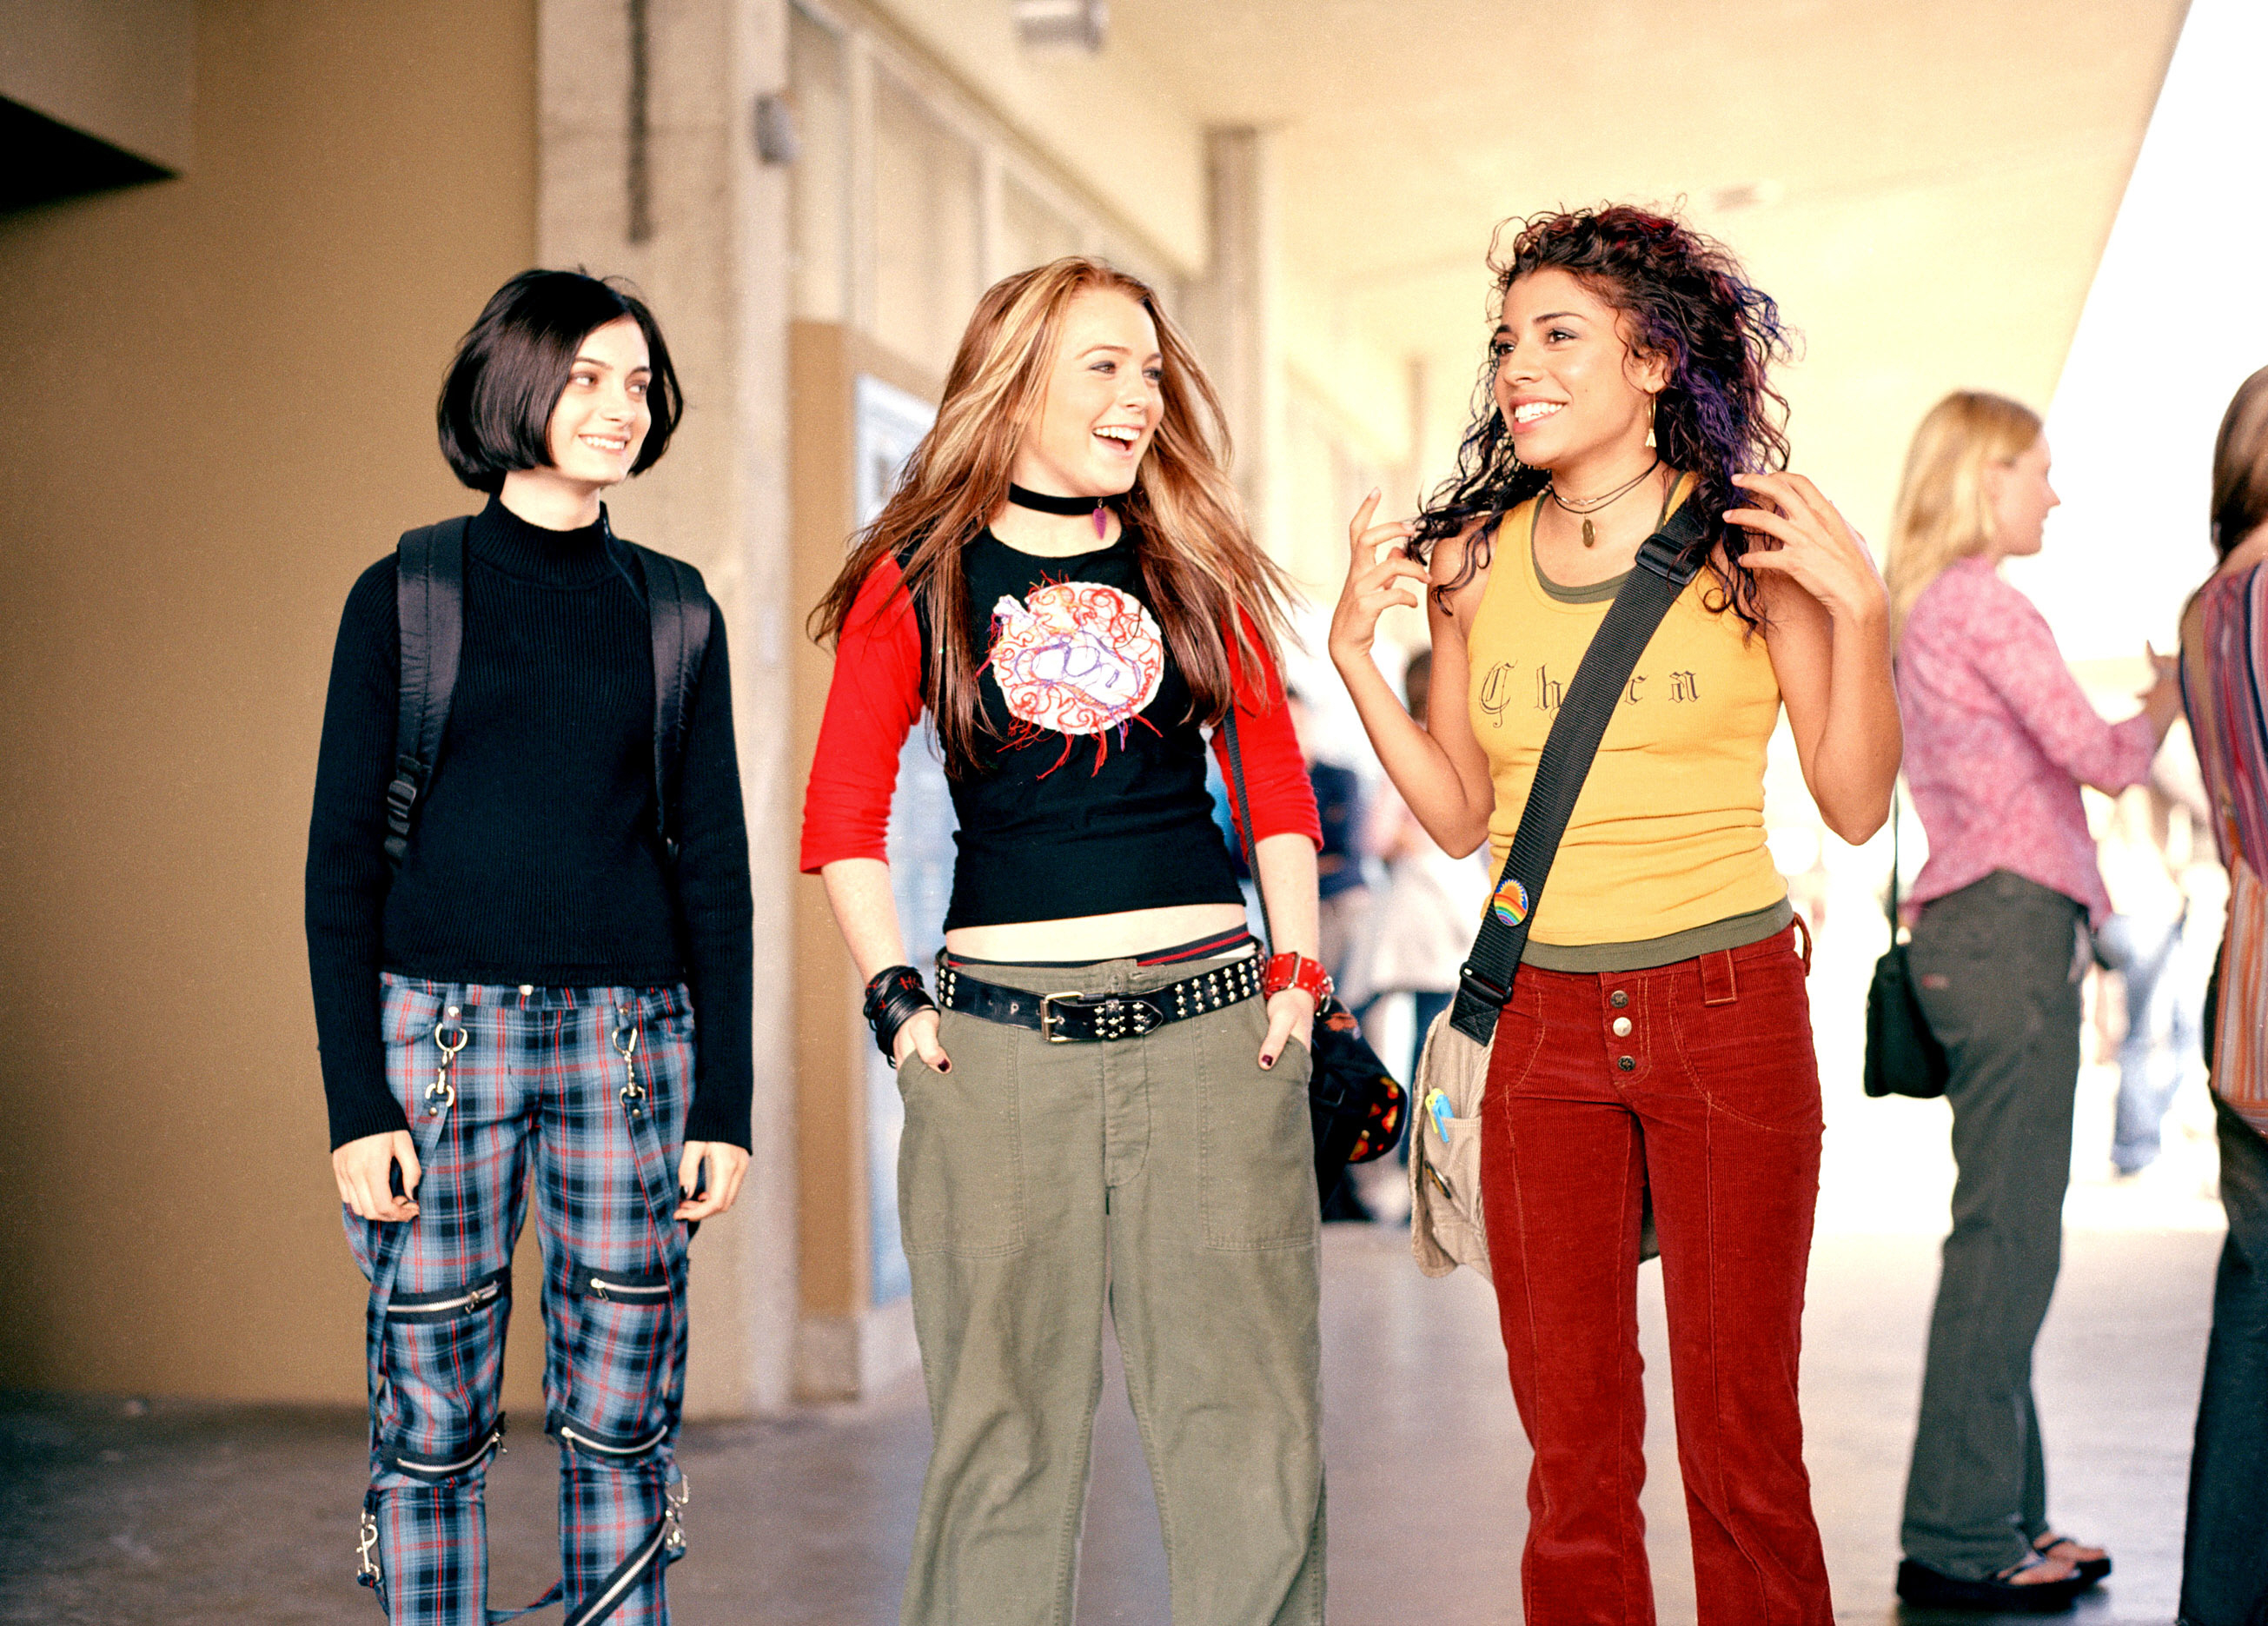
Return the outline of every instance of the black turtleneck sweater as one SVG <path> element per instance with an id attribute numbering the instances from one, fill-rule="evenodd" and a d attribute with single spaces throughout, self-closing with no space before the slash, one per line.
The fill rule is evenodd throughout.
<path id="1" fill-rule="evenodd" d="M 398 874 L 385 857 L 385 792 L 395 758 L 399 647 L 394 556 L 366 570 L 349 595 L 338 636 L 322 732 L 306 871 L 306 925 L 332 1145 L 406 1126 L 387 1083 L 380 1025 L 380 971 L 444 982 L 573 988 L 689 984 L 697 1025 L 696 1080 L 686 1137 L 750 1146 L 752 906 L 744 820 L 734 748 L 725 623 L 717 614 L 688 708 L 675 885 L 654 831 L 652 656 L 642 585 L 608 556 L 600 526 L 559 533 L 527 524 L 492 498 L 468 529 L 461 662 L 439 756 Z"/>

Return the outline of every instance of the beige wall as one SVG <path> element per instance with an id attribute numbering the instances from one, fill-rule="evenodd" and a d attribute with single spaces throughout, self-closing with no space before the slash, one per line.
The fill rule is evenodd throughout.
<path id="1" fill-rule="evenodd" d="M 429 404 L 452 343 L 498 281 L 532 261 L 535 239 L 533 0 L 334 0 L 320 5 L 244 0 L 198 8 L 195 166 L 185 179 L 0 217 L 0 482 L 10 496 L 0 545 L 7 614 L 1 618 L 0 978 L 11 1031 L 0 1055 L 1 1385 L 349 1401 L 360 1396 L 360 1288 L 335 1220 L 300 926 L 300 865 L 323 689 L 338 609 L 350 583 L 405 526 L 469 506 L 435 453 Z"/>

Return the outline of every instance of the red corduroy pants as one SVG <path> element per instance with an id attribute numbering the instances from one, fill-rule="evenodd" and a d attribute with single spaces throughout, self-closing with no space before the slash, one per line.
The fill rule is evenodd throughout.
<path id="1" fill-rule="evenodd" d="M 1522 968 L 1497 1028 L 1484 1111 L 1482 1183 L 1494 1277 L 1515 1402 L 1534 1450 L 1522 1585 L 1527 1626 L 1650 1626 L 1655 1618 L 1638 1497 L 1644 1477 L 1644 1408 L 1634 1300 L 1642 1201 L 1650 1188 L 1661 1254 L 1679 1456 L 1689 1511 L 1700 1626 L 1830 1626 L 1832 1605 L 1802 1454 L 1798 1387 L 1800 1321 L 1818 1178 L 1822 1116 L 1805 984 L 1808 956 L 1792 927 L 1760 943 L 1651 969 L 1592 975 Z"/>

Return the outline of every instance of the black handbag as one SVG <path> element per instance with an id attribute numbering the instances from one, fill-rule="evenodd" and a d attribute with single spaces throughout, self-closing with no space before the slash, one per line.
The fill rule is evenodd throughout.
<path id="1" fill-rule="evenodd" d="M 1399 1144 L 1406 1115 L 1407 1093 L 1364 1038 L 1358 1019 L 1333 996 L 1318 1007 L 1310 1039 L 1311 1070 L 1308 1090 L 1319 1193 L 1328 1198 L 1346 1165 L 1380 1159 Z M 1255 851 L 1233 706 L 1225 721 L 1238 829 L 1247 868 L 1259 898 L 1265 951 L 1272 957 L 1272 927 Z"/>
<path id="2" fill-rule="evenodd" d="M 1930 1028 L 1917 996 L 1907 943 L 1900 941 L 1898 844 L 1898 807 L 1894 791 L 1892 813 L 1893 857 L 1886 906 L 1892 944 L 1875 964 L 1867 997 L 1863 1085 L 1866 1095 L 1877 1098 L 1895 1094 L 1918 1099 L 1943 1097 L 1949 1075 L 1949 1063 L 1944 1048 Z"/>

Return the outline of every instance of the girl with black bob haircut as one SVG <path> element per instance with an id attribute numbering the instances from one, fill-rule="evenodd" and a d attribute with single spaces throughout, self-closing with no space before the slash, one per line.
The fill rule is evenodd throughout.
<path id="1" fill-rule="evenodd" d="M 1453 856 L 1491 844 L 1494 914 L 1531 933 L 1495 1029 L 1477 1129 L 1480 1199 L 1513 1387 L 1534 1452 L 1522 1584 L 1525 1619 L 1541 1626 L 1654 1619 L 1638 1492 L 1646 1475 L 1635 1282 L 1646 1196 L 1657 1225 L 1699 1621 L 1830 1626 L 1832 1603 L 1802 1457 L 1796 1372 L 1822 1124 L 1805 982 L 1810 950 L 1764 840 L 1763 783 L 1767 746 L 1784 703 L 1806 781 L 1829 828 L 1859 842 L 1885 818 L 1901 750 L 1882 583 L 1860 541 L 1810 482 L 1785 471 L 1784 402 L 1768 371 L 1788 349 L 1777 310 L 1727 250 L 1668 217 L 1621 205 L 1530 217 L 1491 259 L 1489 352 L 1457 472 L 1413 522 L 1373 525 L 1375 491 L 1354 517 L 1351 567 L 1329 644 L 1388 776 L 1427 833 Z M 1548 878 L 1533 898 L 1505 865 L 1561 700 L 1645 542 L 1679 516 L 1700 520 L 1682 556 L 1697 568 L 1652 635 L 1614 709 Z M 1434 666 L 1425 727 L 1407 715 L 1369 654 L 1384 607 L 1426 604 Z"/>
<path id="2" fill-rule="evenodd" d="M 551 415 L 572 380 L 577 357 L 586 335 L 624 318 L 636 325 L 650 361 L 644 396 L 650 423 L 628 474 L 634 477 L 660 461 L 682 412 L 681 393 L 660 328 L 647 306 L 616 279 L 600 280 L 582 273 L 532 269 L 514 276 L 497 291 L 460 342 L 437 406 L 441 452 L 458 478 L 471 489 L 497 495 L 509 475 L 549 465 Z"/>
<path id="3" fill-rule="evenodd" d="M 676 380 L 652 313 L 622 288 L 579 273 L 528 270 L 504 284 L 460 343 L 437 412 L 443 453 L 466 485 L 491 494 L 480 514 L 415 530 L 355 584 L 342 620 L 327 702 L 306 867 L 306 925 L 335 1176 L 350 1247 L 370 1283 L 371 1475 L 361 1522 L 361 1576 L 394 1621 L 486 1626 L 485 1470 L 504 1432 L 498 1404 L 514 1249 L 533 1184 L 543 1250 L 546 1428 L 561 1447 L 562 1596 L 573 1622 L 667 1621 L 663 1568 L 683 1549 L 674 1447 L 684 1385 L 687 1246 L 698 1220 L 732 1207 L 748 1162 L 752 908 L 724 626 L 696 570 L 613 536 L 600 493 L 659 460 L 681 408 Z"/>

